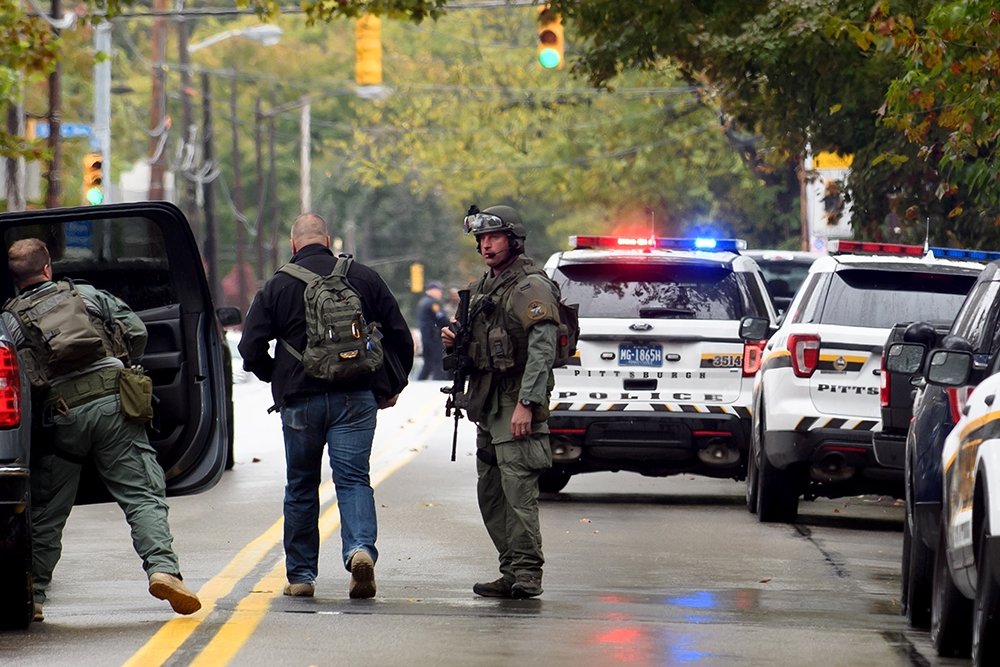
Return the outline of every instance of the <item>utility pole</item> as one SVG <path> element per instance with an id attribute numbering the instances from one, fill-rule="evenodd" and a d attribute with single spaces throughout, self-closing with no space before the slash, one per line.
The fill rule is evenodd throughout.
<path id="1" fill-rule="evenodd" d="M 203 245 L 203 253 L 207 268 L 207 275 L 213 303 L 219 304 L 220 300 L 216 230 L 216 223 L 214 211 L 213 179 L 203 178 L 201 182 L 202 187 L 205 229 L 205 237 Z M 211 95 L 209 73 L 201 72 L 201 78 L 203 101 L 203 153 L 204 161 L 210 170 L 214 170 L 213 132 L 211 108 Z"/>
<path id="2" fill-rule="evenodd" d="M 163 62 L 165 57 L 165 48 L 167 24 L 164 16 L 158 15 L 153 19 L 152 30 L 152 80 L 150 122 L 151 133 L 150 148 L 152 159 L 150 166 L 150 180 L 148 194 L 149 200 L 162 200 L 164 196 L 164 186 L 163 182 L 164 166 L 161 134 L 166 131 L 164 115 L 165 111 L 164 76 Z M 153 12 L 166 12 L 168 8 L 168 0 L 153 0 Z"/>
<path id="3" fill-rule="evenodd" d="M 21 211 L 25 209 L 24 192 L 23 193 L 24 174 L 22 166 L 24 162 L 23 158 L 8 157 L 4 159 L 6 170 L 6 178 L 5 189 L 8 211 Z M 22 96 L 24 92 L 19 88 L 24 84 L 19 80 L 18 103 L 9 106 L 7 113 L 7 133 L 13 136 L 23 136 L 24 132 Z"/>
<path id="4" fill-rule="evenodd" d="M 300 119 L 300 212 L 303 213 L 312 211 L 311 200 L 311 163 L 310 159 L 311 153 L 311 104 L 310 99 L 307 95 L 302 97 L 302 105 Z"/>
<path id="5" fill-rule="evenodd" d="M 102 156 L 102 183 L 105 194 L 105 201 L 114 201 L 112 192 L 110 114 L 111 65 L 110 56 L 94 64 L 94 135 L 98 144 L 98 149 Z M 110 55 L 112 24 L 107 21 L 103 21 L 94 27 L 94 40 L 95 52 Z"/>
<path id="6" fill-rule="evenodd" d="M 196 196 L 197 185 L 186 176 L 185 170 L 193 166 L 187 160 L 193 158 L 195 135 L 194 115 L 192 105 L 192 99 L 195 93 L 193 86 L 190 62 L 189 41 L 191 26 L 182 15 L 178 21 L 178 45 L 181 81 L 182 131 L 181 135 L 184 148 L 179 182 L 181 206 L 197 239 L 203 237 L 198 224 L 198 214 Z"/>
<path id="7" fill-rule="evenodd" d="M 272 196 L 270 201 L 271 205 L 272 234 L 271 253 L 271 264 L 272 270 L 276 270 L 278 266 L 278 229 L 280 225 L 276 165 L 276 140 L 275 113 L 269 115 L 269 123 L 268 127 L 269 135 L 268 147 L 269 151 L 269 179 Z M 275 97 L 272 91 L 271 100 L 271 109 L 275 108 Z"/>
<path id="8" fill-rule="evenodd" d="M 52 71 L 49 76 L 49 108 L 48 119 L 49 127 L 48 146 L 51 152 L 51 156 L 47 177 L 46 208 L 56 208 L 62 204 L 62 188 L 60 175 L 62 158 L 61 136 L 61 59 L 57 57 Z M 61 0 L 52 0 L 51 7 L 52 19 L 57 22 L 62 18 Z M 60 32 L 58 28 L 52 27 L 57 39 Z"/>
<path id="9" fill-rule="evenodd" d="M 244 211 L 241 162 L 241 156 L 239 146 L 238 119 L 237 115 L 238 111 L 237 78 L 234 74 L 231 83 L 230 110 L 231 116 L 233 174 L 234 179 L 233 194 L 233 202 L 236 209 L 235 228 L 237 287 L 238 292 L 237 305 L 242 313 L 246 312 L 248 287 L 246 283 L 245 260 L 245 222 L 242 218 Z"/>
<path id="10" fill-rule="evenodd" d="M 258 192 L 257 218 L 255 244 L 256 258 L 256 276 L 259 283 L 263 281 L 265 274 L 265 261 L 263 241 L 264 233 L 264 218 L 265 218 L 268 193 L 268 184 L 265 180 L 263 166 L 262 132 L 263 116 L 261 100 L 257 97 L 255 105 L 255 123 L 254 136 L 256 177 Z"/>

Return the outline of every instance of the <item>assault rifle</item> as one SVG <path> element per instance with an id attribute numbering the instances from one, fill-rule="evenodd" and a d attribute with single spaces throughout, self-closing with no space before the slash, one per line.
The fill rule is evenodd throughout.
<path id="1" fill-rule="evenodd" d="M 449 395 L 446 404 L 446 416 L 450 416 L 454 413 L 454 426 L 451 456 L 451 462 L 456 460 L 457 439 L 459 422 L 462 416 L 462 412 L 455 400 L 465 392 L 465 387 L 472 364 L 468 354 L 471 337 L 471 328 L 469 324 L 469 312 L 470 290 L 458 290 L 459 299 L 455 322 L 450 326 L 455 334 L 454 344 L 451 353 L 444 358 L 444 369 L 452 372 L 453 381 L 451 386 L 441 388 L 441 391 Z"/>

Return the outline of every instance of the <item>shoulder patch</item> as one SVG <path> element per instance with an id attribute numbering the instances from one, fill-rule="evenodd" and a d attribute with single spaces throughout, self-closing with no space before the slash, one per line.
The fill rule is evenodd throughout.
<path id="1" fill-rule="evenodd" d="M 431 307 L 432 312 L 436 313 L 440 311 L 441 309 L 440 305 L 437 303 L 433 303 Z"/>
<path id="2" fill-rule="evenodd" d="M 541 301 L 535 300 L 528 303 L 528 315 L 533 320 L 538 320 L 545 316 L 547 310 L 544 304 Z"/>

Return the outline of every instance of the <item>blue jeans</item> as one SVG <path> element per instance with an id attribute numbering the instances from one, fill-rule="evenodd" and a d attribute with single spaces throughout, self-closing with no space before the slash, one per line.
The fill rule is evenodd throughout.
<path id="1" fill-rule="evenodd" d="M 290 583 L 314 583 L 318 574 L 319 536 L 319 493 L 324 445 L 329 445 L 329 456 L 341 520 L 342 556 L 345 568 L 349 570 L 350 559 L 358 550 L 364 550 L 376 561 L 377 523 L 373 491 L 369 475 L 369 461 L 376 422 L 377 406 L 371 390 L 328 393 L 290 399 L 281 410 L 286 458 L 286 486 L 284 500 L 284 544 L 287 578 Z"/>

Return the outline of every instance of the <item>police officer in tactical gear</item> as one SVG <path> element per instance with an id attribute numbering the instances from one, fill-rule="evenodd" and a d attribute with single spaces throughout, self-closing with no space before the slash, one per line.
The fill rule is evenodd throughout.
<path id="1" fill-rule="evenodd" d="M 8 251 L 8 265 L 19 294 L 5 304 L 3 316 L 34 388 L 35 408 L 42 410 L 43 437 L 35 437 L 31 477 L 34 601 L 34 621 L 43 621 L 43 605 L 55 566 L 60 558 L 63 528 L 72 509 L 83 464 L 89 459 L 131 526 L 133 545 L 148 576 L 150 595 L 169 602 L 176 614 L 192 614 L 202 607 L 198 598 L 182 581 L 168 523 L 164 475 L 146 435 L 145 424 L 125 417 L 120 400 L 119 377 L 124 367 L 123 359 L 137 365 L 146 346 L 147 334 L 143 321 L 116 296 L 88 285 L 54 281 L 50 255 L 44 242 L 34 237 L 13 242 Z M 53 310 L 63 323 L 44 347 L 35 319 L 53 316 Z M 101 342 L 85 357 L 74 351 L 74 341 L 85 338 L 89 330 Z M 56 368 L 51 366 L 56 346 L 71 360 Z"/>
<path id="2" fill-rule="evenodd" d="M 498 552 L 500 577 L 492 582 L 474 584 L 473 591 L 480 596 L 522 599 L 540 596 L 543 560 L 538 508 L 538 478 L 552 464 L 547 422 L 549 396 L 554 383 L 552 369 L 556 354 L 558 322 L 558 288 L 532 260 L 524 256 L 526 232 L 518 212 L 509 206 L 494 206 L 481 211 L 473 205 L 464 221 L 465 232 L 475 234 L 478 250 L 489 270 L 470 286 L 469 325 L 471 329 L 469 388 L 456 402 L 477 425 L 477 497 L 485 526 Z M 446 351 L 454 347 L 454 331 L 446 327 L 441 334 Z"/>

